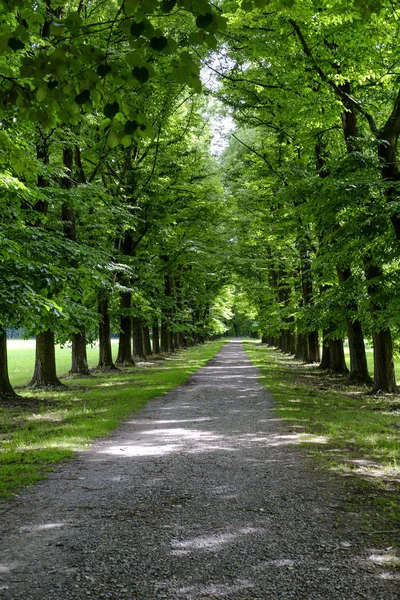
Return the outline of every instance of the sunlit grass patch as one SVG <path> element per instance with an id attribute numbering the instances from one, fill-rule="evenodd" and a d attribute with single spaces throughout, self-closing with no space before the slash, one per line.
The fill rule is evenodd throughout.
<path id="1" fill-rule="evenodd" d="M 400 422 L 399 417 L 400 395 L 385 395 L 373 396 L 367 387 L 346 386 L 346 378 L 325 375 L 315 366 L 305 365 L 277 351 L 258 344 L 249 342 L 244 346 L 253 363 L 259 367 L 263 385 L 271 392 L 275 401 L 274 409 L 277 415 L 286 422 L 288 430 L 296 433 L 293 443 L 300 444 L 326 467 L 344 477 L 351 478 L 357 490 L 353 499 L 358 509 L 373 512 L 373 518 L 366 519 L 371 531 L 384 530 L 388 532 L 388 543 L 400 546 Z"/>
<path id="2" fill-rule="evenodd" d="M 67 388 L 62 391 L 52 391 L 19 389 L 22 398 L 17 404 L 0 405 L 0 498 L 7 498 L 23 486 L 31 484 L 40 479 L 59 461 L 71 458 L 74 451 L 86 449 L 93 440 L 106 435 L 130 415 L 145 405 L 149 399 L 163 394 L 186 381 L 191 374 L 210 360 L 228 340 L 219 340 L 188 349 L 162 360 L 143 363 L 136 367 L 106 373 L 96 372 L 92 378 L 65 380 Z M 26 383 L 29 378 L 30 361 L 22 361 L 18 377 Z M 34 350 L 29 350 L 33 357 Z"/>

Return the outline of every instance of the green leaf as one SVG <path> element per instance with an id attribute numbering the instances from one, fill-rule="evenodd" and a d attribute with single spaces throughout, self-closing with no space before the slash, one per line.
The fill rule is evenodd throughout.
<path id="1" fill-rule="evenodd" d="M 78 105 L 82 105 L 89 101 L 90 99 L 90 90 L 86 89 L 76 96 L 75 97 L 75 101 Z"/>
<path id="2" fill-rule="evenodd" d="M 124 133 L 128 135 L 133 135 L 138 128 L 139 127 L 139 123 L 135 120 L 127 120 L 124 127 Z"/>
<path id="3" fill-rule="evenodd" d="M 161 5 L 161 10 L 168 13 L 172 11 L 176 4 L 176 0 L 162 0 Z"/>
<path id="4" fill-rule="evenodd" d="M 125 149 L 131 146 L 132 142 L 132 138 L 130 135 L 126 135 L 122 138 L 121 143 Z"/>
<path id="5" fill-rule="evenodd" d="M 97 69 L 97 73 L 101 78 L 105 78 L 107 74 L 109 74 L 112 70 L 112 69 L 111 65 L 105 64 L 100 64 Z"/>
<path id="6" fill-rule="evenodd" d="M 118 102 L 114 101 L 113 103 L 107 103 L 104 108 L 104 114 L 106 117 L 111 119 L 115 117 L 115 116 L 119 111 L 119 106 Z"/>
<path id="7" fill-rule="evenodd" d="M 167 46 L 168 40 L 166 37 L 162 36 L 156 36 L 152 38 L 151 37 L 150 44 L 151 48 L 159 52 L 160 52 Z"/>
<path id="8" fill-rule="evenodd" d="M 125 14 L 129 16 L 136 13 L 137 10 L 140 5 L 140 0 L 124 0 L 124 4 L 123 9 L 124 7 Z"/>
<path id="9" fill-rule="evenodd" d="M 251 0 L 243 0 L 241 3 L 241 8 L 243 11 L 250 12 L 254 9 L 254 2 Z"/>
<path id="10" fill-rule="evenodd" d="M 196 25 L 198 28 L 205 29 L 213 22 L 214 18 L 213 14 L 209 12 L 205 13 L 207 14 L 202 15 L 198 15 L 196 19 Z"/>
<path id="11" fill-rule="evenodd" d="M 50 33 L 56 37 L 60 37 L 65 35 L 67 31 L 67 30 L 66 26 L 62 23 L 53 22 L 50 26 Z"/>
<path id="12" fill-rule="evenodd" d="M 8 41 L 8 46 L 14 51 L 22 50 L 25 48 L 25 44 L 20 40 L 14 37 L 10 37 Z"/>
<path id="13" fill-rule="evenodd" d="M 144 21 L 137 22 L 133 21 L 131 25 L 130 30 L 130 34 L 134 37 L 140 37 L 144 32 L 146 28 L 146 25 Z"/>
<path id="14" fill-rule="evenodd" d="M 147 82 L 149 78 L 149 72 L 147 68 L 145 67 L 134 67 L 132 70 L 132 74 L 139 82 L 143 84 Z"/>
<path id="15" fill-rule="evenodd" d="M 190 45 L 197 46 L 203 44 L 203 43 L 205 39 L 205 32 L 203 31 L 195 31 L 197 32 L 192 32 L 189 36 L 188 40 Z"/>
<path id="16" fill-rule="evenodd" d="M 44 87 L 39 87 L 36 93 L 36 99 L 39 103 L 44 101 L 47 95 L 48 89 Z"/>
<path id="17" fill-rule="evenodd" d="M 114 148 L 117 147 L 120 142 L 121 138 L 121 134 L 115 131 L 110 131 L 108 134 L 107 139 L 107 143 L 110 148 Z"/>

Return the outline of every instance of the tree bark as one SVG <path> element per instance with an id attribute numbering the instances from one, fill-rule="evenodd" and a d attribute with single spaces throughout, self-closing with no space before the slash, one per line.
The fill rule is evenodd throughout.
<path id="1" fill-rule="evenodd" d="M 112 357 L 111 334 L 110 328 L 109 305 L 108 298 L 103 298 L 99 300 L 98 307 L 98 311 L 100 316 L 99 329 L 99 359 L 98 368 L 108 370 L 115 370 L 116 366 L 114 365 Z"/>
<path id="2" fill-rule="evenodd" d="M 16 398 L 17 395 L 10 383 L 9 379 L 8 368 L 7 345 L 6 330 L 0 326 L 0 398 Z"/>
<path id="3" fill-rule="evenodd" d="M 143 359 L 144 357 L 143 341 L 142 328 L 142 319 L 139 317 L 133 317 L 132 321 L 133 331 L 133 354 L 139 358 Z"/>
<path id="4" fill-rule="evenodd" d="M 132 334 L 132 318 L 129 312 L 131 308 L 131 292 L 120 292 L 120 308 L 121 312 L 120 317 L 120 328 L 118 348 L 118 353 L 116 363 L 125 366 L 130 366 L 134 365 L 134 362 L 132 354 L 132 346 L 131 342 Z"/>
<path id="5" fill-rule="evenodd" d="M 343 374 L 347 374 L 349 371 L 346 364 L 345 359 L 343 344 L 343 339 L 329 339 L 330 359 L 330 363 L 329 370 L 334 373 Z"/>
<path id="6" fill-rule="evenodd" d="M 306 333 L 302 333 L 298 332 L 297 335 L 296 347 L 295 358 L 304 362 L 308 361 L 309 352 L 308 347 L 308 336 Z"/>
<path id="7" fill-rule="evenodd" d="M 168 353 L 169 351 L 169 336 L 167 324 L 165 320 L 161 320 L 161 341 L 160 348 L 162 353 Z"/>
<path id="8" fill-rule="evenodd" d="M 313 363 L 319 363 L 320 361 L 319 335 L 318 331 L 308 332 L 308 341 L 309 349 L 308 362 Z"/>
<path id="9" fill-rule="evenodd" d="M 389 329 L 379 330 L 378 331 L 374 325 L 373 330 L 373 342 L 374 364 L 374 373 L 373 392 L 376 393 L 382 391 L 392 393 L 396 391 L 396 385 L 394 368 L 392 336 Z"/>
<path id="10" fill-rule="evenodd" d="M 71 369 L 69 373 L 71 375 L 78 375 L 87 377 L 90 376 L 90 371 L 88 365 L 87 357 L 86 340 L 86 331 L 84 326 L 81 326 L 79 332 L 72 334 L 72 362 Z"/>
<path id="11" fill-rule="evenodd" d="M 392 393 L 396 391 L 396 385 L 393 356 L 393 348 L 391 332 L 389 328 L 382 328 L 377 325 L 378 317 L 381 309 L 375 298 L 379 287 L 379 280 L 382 274 L 381 270 L 378 266 L 374 265 L 369 262 L 365 268 L 365 272 L 371 304 L 372 328 L 374 363 L 374 372 L 373 391 L 376 393 L 380 391 Z"/>
<path id="12" fill-rule="evenodd" d="M 142 330 L 143 345 L 144 355 L 149 357 L 152 353 L 150 338 L 150 331 L 148 325 L 143 325 Z"/>
<path id="13" fill-rule="evenodd" d="M 330 368 L 331 361 L 329 340 L 327 339 L 326 338 L 329 333 L 329 329 L 327 329 L 323 331 L 322 355 L 319 367 L 319 368 L 323 370 L 329 370 Z"/>
<path id="14" fill-rule="evenodd" d="M 31 387 L 51 387 L 56 388 L 65 387 L 58 378 L 56 373 L 55 350 L 54 332 L 48 330 L 37 334 L 36 339 L 35 365 L 33 377 L 28 385 Z"/>
<path id="15" fill-rule="evenodd" d="M 173 332 L 169 330 L 168 333 L 168 344 L 169 352 L 173 353 L 175 351 L 174 340 L 174 336 Z"/>
<path id="16" fill-rule="evenodd" d="M 349 380 L 357 384 L 372 384 L 372 379 L 369 374 L 368 369 L 362 325 L 358 320 L 352 320 L 349 315 L 349 312 L 357 313 L 358 307 L 356 301 L 348 302 L 344 307 L 347 313 L 346 320 L 346 326 L 350 357 L 350 365 Z M 349 267 L 345 269 L 337 269 L 339 285 L 351 278 L 351 270 Z"/>
<path id="17" fill-rule="evenodd" d="M 153 323 L 152 330 L 153 351 L 154 354 L 159 354 L 160 352 L 159 330 L 159 326 L 158 321 Z"/>

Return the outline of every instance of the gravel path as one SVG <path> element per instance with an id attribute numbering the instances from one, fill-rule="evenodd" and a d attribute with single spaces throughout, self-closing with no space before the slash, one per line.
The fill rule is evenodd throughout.
<path id="1" fill-rule="evenodd" d="M 344 511 L 345 492 L 340 478 L 322 473 L 293 444 L 293 437 L 271 413 L 271 400 L 257 380 L 257 370 L 250 364 L 239 342 L 231 342 L 186 384 L 153 401 L 119 429 L 112 438 L 101 441 L 12 502 L 0 516 L 0 597 L 13 600 L 152 599 L 212 600 L 281 599 L 327 600 L 356 599 L 391 600 L 400 598 L 400 582 L 393 571 L 384 568 L 385 550 L 368 547 L 368 538 L 358 531 L 357 516 Z"/>

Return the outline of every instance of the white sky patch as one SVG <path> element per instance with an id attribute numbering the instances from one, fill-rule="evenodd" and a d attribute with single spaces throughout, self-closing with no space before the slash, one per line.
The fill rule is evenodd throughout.
<path id="1" fill-rule="evenodd" d="M 231 131 L 235 128 L 235 124 L 227 108 L 214 97 L 210 102 L 210 106 L 209 121 L 212 134 L 211 153 L 215 156 L 220 155 L 228 145 Z M 203 84 L 210 92 L 217 92 L 221 85 L 217 72 L 221 73 L 232 67 L 234 63 L 223 49 L 217 54 L 214 54 L 201 69 L 200 77 Z"/>

